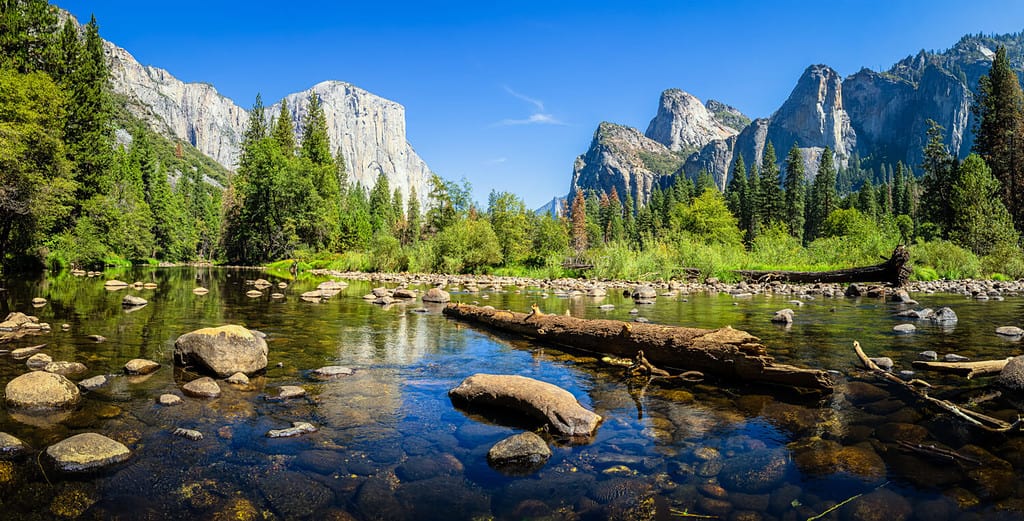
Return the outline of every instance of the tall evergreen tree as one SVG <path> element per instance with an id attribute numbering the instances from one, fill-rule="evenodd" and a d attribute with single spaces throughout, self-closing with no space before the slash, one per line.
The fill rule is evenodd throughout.
<path id="1" fill-rule="evenodd" d="M 1005 47 L 1000 46 L 996 53 L 989 73 L 980 78 L 976 100 L 973 110 L 977 121 L 973 150 L 980 155 L 1000 182 L 1002 199 L 1009 210 L 1018 229 L 1024 229 L 1024 182 L 1024 160 L 1022 132 L 1024 99 L 1018 79 L 1010 64 Z"/>
<path id="2" fill-rule="evenodd" d="M 783 219 L 784 209 L 784 198 L 779 167 L 778 167 L 776 154 L 773 144 L 769 141 L 766 145 L 762 158 L 760 173 L 761 177 L 761 220 L 765 226 L 769 226 Z"/>
<path id="3" fill-rule="evenodd" d="M 587 227 L 586 204 L 584 199 L 582 190 L 577 190 L 570 211 L 572 225 L 571 234 L 571 239 L 572 247 L 576 255 L 581 255 L 587 248 Z"/>
<path id="4" fill-rule="evenodd" d="M 263 104 L 261 94 L 257 93 L 255 102 L 249 113 L 247 127 L 243 136 L 242 147 L 250 146 L 267 136 L 268 131 L 265 118 L 265 108 Z"/>
<path id="5" fill-rule="evenodd" d="M 11 69 L 23 74 L 38 71 L 53 72 L 47 69 L 51 62 L 50 47 L 51 39 L 56 30 L 58 20 L 56 10 L 45 0 L 5 0 L 0 3 L 0 67 Z"/>
<path id="6" fill-rule="evenodd" d="M 731 174 L 731 178 L 727 186 L 726 195 L 727 206 L 737 219 L 741 229 L 746 229 L 746 216 L 744 212 L 747 194 L 747 175 L 745 165 L 741 154 L 737 154 Z"/>
<path id="7" fill-rule="evenodd" d="M 411 186 L 410 190 L 407 208 L 408 227 L 406 236 L 404 240 L 404 244 L 416 244 L 419 240 L 421 232 L 422 222 L 422 218 L 420 208 L 420 204 L 415 186 Z"/>
<path id="8" fill-rule="evenodd" d="M 951 204 L 950 195 L 957 176 L 957 168 L 954 161 L 943 141 L 944 128 L 930 118 L 927 122 L 929 126 L 927 131 L 928 141 L 924 149 L 922 168 L 924 173 L 921 181 L 922 187 L 921 201 L 918 210 L 919 215 L 918 220 L 923 223 L 930 223 L 936 227 L 940 237 L 947 237 L 954 223 L 954 209 Z"/>
<path id="9" fill-rule="evenodd" d="M 751 164 L 748 177 L 747 188 L 747 201 L 746 206 L 749 211 L 749 215 L 746 224 L 745 234 L 747 243 L 752 243 L 759 234 L 762 227 L 762 211 L 763 203 L 761 178 L 757 162 Z"/>
<path id="10" fill-rule="evenodd" d="M 955 242 L 982 256 L 986 255 L 1002 247 L 1015 247 L 1018 237 L 1009 213 L 999 197 L 1000 186 L 983 160 L 977 154 L 971 154 L 959 165 L 959 174 L 950 194 L 951 204 L 954 214 L 953 226 L 949 237 Z"/>
<path id="11" fill-rule="evenodd" d="M 369 198 L 369 207 L 371 226 L 372 231 L 375 236 L 379 234 L 390 234 L 395 220 L 394 215 L 394 208 L 392 204 L 389 182 L 385 174 L 380 172 L 374 186 L 371 190 Z"/>
<path id="12" fill-rule="evenodd" d="M 296 148 L 294 126 L 293 126 L 290 112 L 287 106 L 287 100 L 283 98 L 278 115 L 274 122 L 274 127 L 271 135 L 286 158 L 290 158 L 294 156 Z"/>
<path id="13" fill-rule="evenodd" d="M 838 199 L 835 188 L 836 182 L 836 172 L 833 159 L 833 154 L 830 148 L 826 147 L 823 151 L 819 162 L 818 171 L 812 184 L 811 214 L 808 224 L 810 231 L 808 235 L 809 240 L 813 240 L 819 237 L 821 226 L 827 218 L 838 206 Z"/>
<path id="14" fill-rule="evenodd" d="M 302 167 L 309 170 L 309 175 L 319 197 L 318 203 L 314 209 L 313 221 L 310 227 L 312 243 L 323 248 L 330 248 L 334 246 L 339 232 L 339 223 L 341 207 L 341 190 L 337 174 L 337 169 L 330 151 L 330 146 L 325 115 L 318 95 L 312 91 L 309 98 L 309 103 L 303 123 L 303 129 L 300 146 L 300 156 L 304 162 Z"/>
<path id="15" fill-rule="evenodd" d="M 805 169 L 802 155 L 796 143 L 794 143 L 787 155 L 785 162 L 786 169 L 783 219 L 792 236 L 802 241 L 804 232 L 804 219 Z"/>
<path id="16" fill-rule="evenodd" d="M 108 72 L 97 22 L 94 16 L 85 27 L 85 38 L 81 59 L 72 76 L 70 100 L 65 129 L 65 141 L 69 144 L 70 156 L 76 164 L 76 176 L 78 183 L 78 201 L 84 201 L 98 194 L 106 193 L 110 188 L 108 180 L 112 163 L 112 148 L 111 110 L 109 97 Z"/>

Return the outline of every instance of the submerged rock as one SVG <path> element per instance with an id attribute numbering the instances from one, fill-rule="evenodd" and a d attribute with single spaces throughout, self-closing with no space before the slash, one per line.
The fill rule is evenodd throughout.
<path id="1" fill-rule="evenodd" d="M 958 318 L 955 312 L 950 307 L 944 307 L 937 310 L 934 315 L 930 317 L 931 321 L 937 324 L 944 325 L 952 325 L 958 323 Z"/>
<path id="2" fill-rule="evenodd" d="M 181 437 L 194 441 L 198 441 L 203 439 L 203 435 L 200 431 L 189 429 L 180 428 L 176 428 L 172 433 L 173 435 Z"/>
<path id="3" fill-rule="evenodd" d="M 174 359 L 177 364 L 183 365 L 194 364 L 222 378 L 238 372 L 250 375 L 265 369 L 267 365 L 268 348 L 266 342 L 261 334 L 238 325 L 226 325 L 221 327 L 200 329 L 180 336 L 175 342 Z"/>
<path id="4" fill-rule="evenodd" d="M 148 304 L 148 301 L 145 299 L 137 296 L 131 295 L 126 295 L 122 300 L 122 307 L 139 307 Z"/>
<path id="5" fill-rule="evenodd" d="M 897 334 L 908 334 L 912 333 L 916 331 L 916 327 L 912 324 L 906 323 L 908 324 L 900 324 L 893 327 L 893 331 Z"/>
<path id="6" fill-rule="evenodd" d="M 350 376 L 354 373 L 353 369 L 342 366 L 325 366 L 312 371 L 311 375 L 315 378 L 320 379 L 329 379 L 346 376 Z"/>
<path id="7" fill-rule="evenodd" d="M 756 451 L 726 459 L 722 470 L 718 477 L 720 483 L 729 490 L 749 493 L 767 492 L 777 488 L 783 481 L 789 466 L 788 460 L 783 452 L 777 451 Z"/>
<path id="8" fill-rule="evenodd" d="M 91 391 L 101 387 L 106 384 L 108 380 L 106 376 L 102 375 L 98 375 L 78 382 L 78 386 L 84 390 Z"/>
<path id="9" fill-rule="evenodd" d="M 41 370 L 48 364 L 52 362 L 52 358 L 50 355 L 43 353 L 36 353 L 29 357 L 25 364 L 29 369 L 34 371 Z"/>
<path id="10" fill-rule="evenodd" d="M 271 430 L 266 433 L 266 437 L 273 438 L 292 437 L 314 432 L 318 430 L 315 426 L 307 422 L 293 422 L 290 428 Z"/>
<path id="11" fill-rule="evenodd" d="M 1024 329 L 1014 326 L 1001 326 L 996 329 L 996 334 L 1003 336 L 1016 338 L 1024 336 Z"/>
<path id="12" fill-rule="evenodd" d="M 1024 389 L 1024 356 L 1017 356 L 1010 359 L 1000 372 L 997 378 L 997 383 L 1006 388 L 1019 391 Z"/>
<path id="13" fill-rule="evenodd" d="M 87 471 L 114 464 L 124 461 L 130 457 L 130 450 L 121 443 L 96 433 L 82 433 L 66 439 L 47 448 L 46 453 L 62 471 L 75 472 Z"/>
<path id="14" fill-rule="evenodd" d="M 68 407 L 76 404 L 80 399 L 80 391 L 75 384 L 63 376 L 52 373 L 39 371 L 28 373 L 12 379 L 5 388 L 5 400 L 9 406 L 19 408 L 35 408 L 46 409 Z"/>
<path id="15" fill-rule="evenodd" d="M 44 371 L 64 376 L 75 375 L 80 375 L 87 372 L 88 368 L 83 364 L 79 362 L 57 361 L 46 364 L 43 368 Z"/>
<path id="16" fill-rule="evenodd" d="M 786 308 L 781 310 L 775 312 L 775 313 L 771 320 L 772 323 L 785 324 L 793 324 L 793 310 L 789 308 Z"/>
<path id="17" fill-rule="evenodd" d="M 519 412 L 531 421 L 540 421 L 549 426 L 554 434 L 572 437 L 588 437 L 592 435 L 601 421 L 601 416 L 584 408 L 571 393 L 555 385 L 530 378 L 514 375 L 475 374 L 467 378 L 457 387 L 449 391 L 449 396 L 453 402 L 473 408 L 496 408 Z"/>
<path id="18" fill-rule="evenodd" d="M 160 405 L 169 406 L 177 405 L 182 403 L 182 398 L 176 395 L 167 393 L 159 396 L 157 401 Z"/>
<path id="19" fill-rule="evenodd" d="M 492 446 L 487 455 L 488 463 L 495 469 L 507 474 L 518 475 L 525 475 L 533 473 L 544 466 L 552 454 L 550 449 L 544 439 L 532 432 L 525 432 L 504 439 Z"/>
<path id="20" fill-rule="evenodd" d="M 250 383 L 250 379 L 243 372 L 237 372 L 226 379 L 226 382 L 237 385 L 246 385 Z"/>

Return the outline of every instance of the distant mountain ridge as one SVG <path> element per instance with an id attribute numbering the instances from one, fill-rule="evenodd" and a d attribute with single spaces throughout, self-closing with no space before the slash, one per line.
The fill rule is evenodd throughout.
<path id="1" fill-rule="evenodd" d="M 657 113 L 643 136 L 668 150 L 687 153 L 676 170 L 669 173 L 648 169 L 646 174 L 637 170 L 634 158 L 655 152 L 652 143 L 637 139 L 613 139 L 637 130 L 619 125 L 615 135 L 600 130 L 613 124 L 602 122 L 588 151 L 575 160 L 568 199 L 578 190 L 608 191 L 611 186 L 629 186 L 639 205 L 646 204 L 649 193 L 635 188 L 638 173 L 651 178 L 640 184 L 660 183 L 667 186 L 669 177 L 679 174 L 694 178 L 702 171 L 710 172 L 719 188 L 724 190 L 737 156 L 742 155 L 746 164 L 759 163 L 767 142 L 773 142 L 780 163 L 794 142 L 802 148 L 808 178 L 815 175 L 821 152 L 827 147 L 835 152 L 838 165 L 845 165 L 854 155 L 876 162 L 894 163 L 900 161 L 917 168 L 926 139 L 927 119 L 935 120 L 945 128 L 944 140 L 954 155 L 965 157 L 973 144 L 971 105 L 978 87 L 978 79 L 988 72 L 996 48 L 1005 46 L 1013 67 L 1024 80 L 1024 32 L 996 36 L 968 35 L 943 52 L 920 52 L 902 59 L 885 72 L 864 69 L 844 78 L 825 64 L 809 65 L 786 100 L 770 117 L 751 119 L 721 102 L 709 100 L 706 105 L 680 89 L 668 89 L 662 93 Z"/>
<path id="2" fill-rule="evenodd" d="M 316 92 L 323 102 L 332 151 L 341 148 L 349 178 L 368 189 L 374 186 L 380 172 L 385 175 L 391 187 L 399 189 L 407 202 L 410 190 L 415 189 L 419 199 L 425 204 L 432 172 L 406 140 L 405 108 L 401 105 L 342 81 L 325 81 L 303 91 L 285 96 L 294 126 L 299 136 L 310 92 Z M 207 83 L 186 83 L 176 78 L 166 70 L 141 64 L 126 50 L 106 40 L 105 51 L 110 69 L 113 90 L 127 98 L 129 110 L 156 131 L 166 136 L 184 140 L 231 171 L 237 166 L 243 134 L 248 124 L 248 112 Z M 266 110 L 268 117 L 277 117 L 280 101 Z"/>

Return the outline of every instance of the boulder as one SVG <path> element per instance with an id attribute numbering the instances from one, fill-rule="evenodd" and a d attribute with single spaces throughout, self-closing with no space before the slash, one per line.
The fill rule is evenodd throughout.
<path id="1" fill-rule="evenodd" d="M 938 355 L 935 351 L 931 350 L 927 350 L 919 353 L 917 358 L 920 360 L 930 361 L 934 361 L 938 359 Z"/>
<path id="2" fill-rule="evenodd" d="M 910 297 L 908 292 L 903 289 L 898 289 L 890 296 L 890 300 L 894 302 L 907 304 L 910 305 L 916 305 L 918 301 L 916 301 Z"/>
<path id="3" fill-rule="evenodd" d="M 652 300 L 657 298 L 657 291 L 653 287 L 645 285 L 634 287 L 631 293 L 631 297 L 635 300 Z"/>
<path id="4" fill-rule="evenodd" d="M 177 405 L 182 403 L 182 398 L 173 394 L 167 393 L 159 396 L 157 401 L 160 405 L 169 406 Z"/>
<path id="5" fill-rule="evenodd" d="M 49 409 L 67 407 L 77 404 L 80 399 L 80 391 L 75 384 L 63 376 L 47 372 L 40 371 L 25 374 L 12 379 L 5 388 L 5 400 L 9 406 L 19 408 L 32 408 Z"/>
<path id="6" fill-rule="evenodd" d="M 529 420 L 542 422 L 548 426 L 553 434 L 571 437 L 588 437 L 592 435 L 602 420 L 601 416 L 584 408 L 571 393 L 555 385 L 530 378 L 516 375 L 475 374 L 467 378 L 457 387 L 449 391 L 449 398 L 457 404 L 472 408 L 488 409 L 493 408 L 505 409 L 520 413 Z"/>
<path id="7" fill-rule="evenodd" d="M 844 295 L 847 297 L 860 297 L 865 294 L 865 290 L 860 287 L 860 286 L 856 284 L 852 284 L 845 290 Z"/>
<path id="8" fill-rule="evenodd" d="M 39 307 L 44 305 L 47 303 L 47 299 L 40 297 L 36 297 L 32 299 L 31 300 L 31 304 L 35 307 Z"/>
<path id="9" fill-rule="evenodd" d="M 145 359 L 133 359 L 125 364 L 124 369 L 126 373 L 134 375 L 146 375 L 154 372 L 160 368 L 161 364 L 151 360 Z"/>
<path id="10" fill-rule="evenodd" d="M 870 359 L 880 368 L 887 371 L 891 370 L 894 366 L 893 360 L 889 357 L 875 357 Z"/>
<path id="11" fill-rule="evenodd" d="M 392 296 L 398 299 L 415 299 L 417 295 L 415 291 L 405 288 L 400 288 L 395 290 Z"/>
<path id="12" fill-rule="evenodd" d="M 94 390 L 106 384 L 108 380 L 106 376 L 102 375 L 98 375 L 78 382 L 78 386 L 83 389 L 89 391 Z"/>
<path id="13" fill-rule="evenodd" d="M 202 377 L 191 381 L 182 386 L 182 391 L 189 396 L 205 398 L 215 398 L 221 395 L 221 391 L 216 381 L 209 377 Z"/>
<path id="14" fill-rule="evenodd" d="M 132 295 L 125 295 L 122 301 L 122 307 L 138 307 L 146 305 L 149 302 L 144 298 Z"/>
<path id="15" fill-rule="evenodd" d="M 487 455 L 488 463 L 495 469 L 507 474 L 518 475 L 527 475 L 539 470 L 548 460 L 552 453 L 544 439 L 532 432 L 525 432 L 503 439 L 492 446 Z"/>
<path id="16" fill-rule="evenodd" d="M 335 281 L 331 280 L 329 281 L 325 281 L 318 284 L 317 289 L 322 290 L 332 291 L 336 293 L 341 291 L 348 287 L 347 283 L 340 281 Z"/>
<path id="17" fill-rule="evenodd" d="M 96 433 L 82 433 L 66 439 L 47 448 L 46 453 L 54 462 L 59 469 L 68 472 L 78 472 L 92 470 L 125 461 L 130 455 L 129 449 L 121 443 Z"/>
<path id="18" fill-rule="evenodd" d="M 792 324 L 793 320 L 793 310 L 789 308 L 787 308 L 780 310 L 775 312 L 775 313 L 771 320 L 772 323 L 785 324 Z"/>
<path id="19" fill-rule="evenodd" d="M 88 368 L 83 364 L 79 362 L 55 361 L 47 364 L 43 367 L 43 371 L 56 374 L 63 376 L 81 375 L 87 372 Z"/>
<path id="20" fill-rule="evenodd" d="M 246 296 L 250 298 L 257 298 L 262 296 L 263 294 L 262 292 L 254 289 L 255 290 L 250 290 L 245 293 Z"/>
<path id="21" fill-rule="evenodd" d="M 1014 326 L 1001 326 L 996 329 L 996 334 L 1007 337 L 1017 338 L 1023 336 L 1024 336 L 1024 329 Z"/>
<path id="22" fill-rule="evenodd" d="M 898 334 L 907 334 L 912 333 L 916 331 L 916 327 L 912 324 L 906 323 L 908 324 L 900 324 L 893 327 L 893 331 Z"/>
<path id="23" fill-rule="evenodd" d="M 2 432 L 0 432 L 0 460 L 6 460 L 15 459 L 26 453 L 30 448 L 15 436 Z"/>
<path id="24" fill-rule="evenodd" d="M 227 325 L 222 327 L 200 329 L 180 336 L 175 342 L 174 357 L 175 363 L 182 365 L 194 364 L 205 370 L 223 378 L 238 372 L 250 375 L 266 369 L 268 350 L 266 342 L 261 334 L 238 325 Z"/>
<path id="25" fill-rule="evenodd" d="M 1018 391 L 1024 390 L 1024 356 L 1017 356 L 1010 359 L 1000 372 L 997 378 L 997 382 L 1002 386 L 1006 388 Z"/>
<path id="26" fill-rule="evenodd" d="M 225 380 L 229 383 L 239 385 L 246 385 L 250 383 L 250 379 L 243 372 L 237 372 L 229 377 Z"/>
<path id="27" fill-rule="evenodd" d="M 427 291 L 422 297 L 422 301 L 426 302 L 443 303 L 450 302 L 451 299 L 449 293 L 439 288 L 434 287 Z"/>
<path id="28" fill-rule="evenodd" d="M 119 280 L 113 279 L 105 282 L 104 287 L 108 289 L 119 289 L 127 287 L 130 284 Z"/>
<path id="29" fill-rule="evenodd" d="M 948 307 L 944 307 L 937 310 L 930 318 L 932 322 L 942 325 L 952 325 L 957 323 L 958 318 L 955 312 Z"/>
<path id="30" fill-rule="evenodd" d="M 46 365 L 53 361 L 50 355 L 43 353 L 37 353 L 30 356 L 26 362 L 26 366 L 31 370 L 35 371 L 44 369 Z"/>
<path id="31" fill-rule="evenodd" d="M 208 289 L 204 287 L 197 287 L 192 290 L 193 294 L 201 296 L 209 293 Z"/>

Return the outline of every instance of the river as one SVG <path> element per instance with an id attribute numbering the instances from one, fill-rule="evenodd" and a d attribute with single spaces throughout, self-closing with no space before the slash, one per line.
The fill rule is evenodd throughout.
<path id="1" fill-rule="evenodd" d="M 533 287 L 484 288 L 471 294 L 450 287 L 453 299 L 526 312 L 535 302 L 547 313 L 632 320 L 638 315 L 654 323 L 713 328 L 730 325 L 758 336 L 780 362 L 839 371 L 843 385 L 830 397 L 806 397 L 736 383 L 711 382 L 670 386 L 624 377 L 623 370 L 584 353 L 567 353 L 552 346 L 483 330 L 445 318 L 435 305 L 420 314 L 418 301 L 381 307 L 362 299 L 375 284 L 357 281 L 323 304 L 304 302 L 298 296 L 324 280 L 306 276 L 294 281 L 250 270 L 183 268 L 136 268 L 87 278 L 66 273 L 7 281 L 0 298 L 0 317 L 19 310 L 52 325 L 52 331 L 0 344 L 0 386 L 29 369 L 8 350 L 42 343 L 52 359 L 85 363 L 88 376 L 111 375 L 108 385 L 86 393 L 77 409 L 57 415 L 24 415 L 6 408 L 0 413 L 0 431 L 16 436 L 35 449 L 28 457 L 0 462 L 0 503 L 6 519 L 609 519 L 684 519 L 693 514 L 733 520 L 804 520 L 835 508 L 822 519 L 1021 519 L 1024 514 L 1024 436 L 980 433 L 899 393 L 857 368 L 851 341 L 858 340 L 871 356 L 891 356 L 898 370 L 909 370 L 920 352 L 956 353 L 976 360 L 1020 355 L 1020 343 L 994 334 L 997 326 L 1023 324 L 1024 296 L 980 301 L 949 294 L 912 294 L 926 308 L 951 307 L 960 318 L 953 327 L 918 321 L 914 334 L 895 334 L 896 312 L 910 307 L 877 299 L 809 296 L 769 295 L 680 294 L 640 307 L 618 293 L 599 299 L 561 296 Z M 590 443 L 567 445 L 545 435 L 554 454 L 541 470 L 525 476 L 508 476 L 489 467 L 486 453 L 495 442 L 522 431 L 455 408 L 446 393 L 468 376 L 479 372 L 528 376 L 564 387 L 604 419 Z M 185 397 L 181 406 L 161 406 L 155 400 L 199 375 L 172 366 L 174 339 L 197 328 L 238 323 L 267 334 L 270 366 L 245 387 L 219 382 L 224 394 L 212 401 Z M 87 475 L 60 474 L 41 453 L 47 446 L 81 432 L 97 432 L 126 444 L 133 454 L 127 461 Z M 940 388 L 933 393 L 964 403 L 990 393 L 984 381 L 917 373 Z M 978 405 L 999 418 L 1015 419 L 1018 397 L 1007 393 Z M 267 439 L 267 430 L 288 427 L 294 421 L 310 421 L 319 431 L 295 438 Z M 899 441 L 949 448 L 964 458 L 951 461 L 907 450 Z M 123 376 L 125 362 L 146 357 L 164 365 L 146 377 Z M 354 375 L 328 381 L 312 380 L 309 371 L 329 364 L 352 367 Z M 248 298 L 246 281 L 260 277 L 289 286 Z M 302 385 L 308 396 L 283 402 L 268 399 L 280 385 Z M 104 279 L 155 283 L 156 289 L 105 290 Z M 776 309 L 794 308 L 794 323 L 786 328 L 769 322 Z M 129 312 L 120 303 L 126 293 L 146 298 L 149 305 Z M 195 441 L 172 434 L 176 427 L 201 431 L 204 439 Z M 210 289 L 207 295 L 192 294 L 197 285 Z M 34 296 L 49 302 L 33 309 Z"/>

